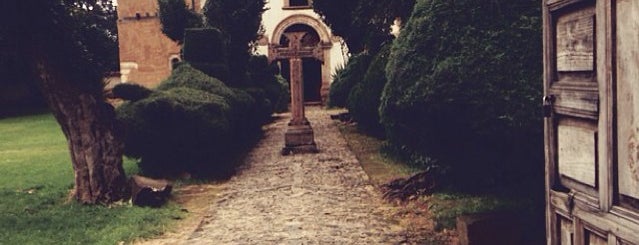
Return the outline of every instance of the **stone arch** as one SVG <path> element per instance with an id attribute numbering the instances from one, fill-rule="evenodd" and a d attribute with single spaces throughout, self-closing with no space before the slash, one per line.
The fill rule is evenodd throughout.
<path id="1" fill-rule="evenodd" d="M 331 70 L 330 51 L 333 45 L 331 35 L 328 30 L 328 28 L 322 22 L 315 18 L 304 14 L 294 14 L 282 20 L 275 28 L 269 45 L 279 45 L 284 33 L 289 27 L 296 25 L 305 25 L 315 30 L 315 31 L 319 36 L 321 46 L 324 52 L 324 61 L 320 66 L 321 73 L 320 86 L 319 84 L 320 95 L 322 103 L 325 103 L 328 97 L 331 77 Z"/>
<path id="2" fill-rule="evenodd" d="M 172 70 L 173 70 L 176 64 L 182 61 L 182 57 L 181 59 L 180 54 L 172 54 L 171 56 L 170 54 L 168 61 L 169 69 Z"/>
<path id="3" fill-rule="evenodd" d="M 331 37 L 325 26 L 321 22 L 314 18 L 310 16 L 301 14 L 296 14 L 288 17 L 283 20 L 276 26 L 271 39 L 271 43 L 276 44 L 278 43 L 286 29 L 293 25 L 298 24 L 303 24 L 309 26 L 314 29 L 318 34 L 323 45 L 331 45 Z"/>

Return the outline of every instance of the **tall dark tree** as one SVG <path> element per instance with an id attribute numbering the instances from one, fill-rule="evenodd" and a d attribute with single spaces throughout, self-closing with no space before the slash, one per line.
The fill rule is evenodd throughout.
<path id="1" fill-rule="evenodd" d="M 12 58 L 0 55 L 1 56 L 0 61 L 0 118 L 12 116 L 44 110 L 46 108 L 46 104 L 36 84 L 36 80 L 32 79 L 28 79 L 21 74 L 27 73 L 28 68 L 23 60 L 18 57 Z"/>
<path id="2" fill-rule="evenodd" d="M 44 99 L 37 85 L 39 79 L 37 77 L 29 78 L 23 75 L 27 72 L 29 66 L 24 63 L 26 62 L 22 56 L 16 56 L 12 57 L 5 55 L 0 61 L 0 117 L 32 112 L 43 110 L 46 106 Z M 115 6 L 110 1 L 103 1 L 99 3 L 101 13 L 85 17 L 89 18 L 103 28 L 107 34 L 110 41 L 104 43 L 106 52 L 100 56 L 110 71 L 115 71 L 119 70 L 119 64 L 117 36 L 117 25 L 116 27 L 117 14 Z"/>
<path id="3" fill-rule="evenodd" d="M 360 0 L 339 1 L 329 0 L 316 0 L 312 2 L 314 10 L 320 14 L 335 34 L 342 37 L 345 41 L 352 53 L 358 53 L 364 50 L 372 50 L 374 54 L 385 41 L 391 38 L 390 33 L 390 27 L 396 18 L 406 20 L 410 14 L 415 3 L 415 0 L 382 0 L 376 1 L 372 5 L 370 1 Z"/>
<path id="4" fill-rule="evenodd" d="M 208 0 L 204 7 L 204 15 L 209 26 L 217 28 L 222 31 L 227 38 L 228 44 L 229 65 L 231 77 L 227 83 L 232 86 L 244 86 L 246 82 L 247 67 L 252 50 L 261 30 L 262 14 L 265 10 L 265 0 Z"/>
<path id="5" fill-rule="evenodd" d="M 126 180 L 122 164 L 122 145 L 114 117 L 113 107 L 105 102 L 103 96 L 103 77 L 106 71 L 111 70 L 108 57 L 113 54 L 114 32 L 107 27 L 114 24 L 108 21 L 109 13 L 113 13 L 112 3 L 107 0 L 73 0 L 51 1 L 27 0 L 5 0 L 0 3 L 0 52 L 2 59 L 17 58 L 23 59 L 29 68 L 25 76 L 31 75 L 39 78 L 39 85 L 47 102 L 67 139 L 69 146 L 75 178 L 74 196 L 79 202 L 88 204 L 107 203 L 123 199 L 126 194 Z"/>
<path id="6" fill-rule="evenodd" d="M 184 39 L 184 32 L 186 28 L 191 28 L 202 27 L 202 17 L 192 9 L 187 6 L 184 0 L 158 0 L 160 20 L 162 24 L 162 32 L 168 37 L 174 41 L 182 43 Z"/>

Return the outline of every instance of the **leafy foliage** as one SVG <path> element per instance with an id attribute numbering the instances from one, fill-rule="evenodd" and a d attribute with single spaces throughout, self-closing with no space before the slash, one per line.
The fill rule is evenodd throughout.
<path id="1" fill-rule="evenodd" d="M 159 17 L 162 24 L 162 32 L 172 40 L 182 44 L 185 36 L 185 29 L 200 27 L 203 25 L 201 16 L 191 9 L 189 9 L 184 0 L 158 0 L 159 12 Z"/>
<path id="2" fill-rule="evenodd" d="M 269 64 L 266 56 L 261 55 L 259 56 L 251 56 L 249 61 L 248 80 L 250 82 L 250 86 L 263 90 L 264 95 L 270 104 L 272 104 L 270 111 L 282 112 L 287 110 L 290 99 L 290 93 L 287 81 L 282 77 L 278 75 L 279 69 L 276 64 Z"/>
<path id="3" fill-rule="evenodd" d="M 233 160 L 260 134 L 260 126 L 266 119 L 263 114 L 257 113 L 260 108 L 255 99 L 244 91 L 227 87 L 224 83 L 197 70 L 187 64 L 181 64 L 176 68 L 171 76 L 165 81 L 148 97 L 139 101 L 126 103 L 118 109 L 118 116 L 126 129 L 125 154 L 140 159 L 140 166 L 145 174 L 160 176 L 174 176 L 186 172 L 201 177 L 225 177 L 233 173 L 237 161 Z"/>
<path id="4" fill-rule="evenodd" d="M 31 71 L 24 59 L 18 56 L 8 57 L 4 55 L 0 54 L 0 118 L 7 117 L 19 114 L 42 110 L 46 109 L 46 104 L 43 96 L 37 85 L 39 79 L 35 76 L 27 77 L 23 74 L 27 74 Z"/>
<path id="5" fill-rule="evenodd" d="M 204 14 L 207 24 L 222 31 L 227 40 L 228 56 L 232 57 L 229 61 L 230 74 L 234 74 L 226 82 L 232 86 L 237 87 L 245 86 L 246 80 L 245 76 L 252 49 L 261 29 L 262 14 L 265 10 L 265 0 L 208 0 L 204 6 Z"/>
<path id="6" fill-rule="evenodd" d="M 475 1 L 419 0 L 405 28 L 394 43 L 386 70 L 388 81 L 383 91 L 380 113 L 391 147 L 402 154 L 415 155 L 414 159 L 431 159 L 428 164 L 437 164 L 446 174 L 447 184 L 463 190 L 475 191 L 501 188 L 516 189 L 509 186 L 525 183 L 542 186 L 542 158 L 541 116 L 538 109 L 538 100 L 541 94 L 541 50 L 540 7 L 537 1 Z"/>
<path id="7" fill-rule="evenodd" d="M 365 50 L 370 50 L 375 54 L 382 43 L 391 39 L 390 32 L 390 27 L 397 16 L 404 21 L 409 16 L 415 2 L 415 0 L 383 0 L 377 1 L 372 5 L 370 1 L 360 0 L 342 1 L 324 0 L 315 0 L 313 3 L 314 10 L 320 14 L 336 35 L 340 36 L 344 39 L 352 53 L 358 53 Z"/>
<path id="8" fill-rule="evenodd" d="M 185 31 L 185 38 L 182 50 L 184 60 L 190 64 L 195 68 L 202 71 L 208 75 L 219 79 L 223 81 L 227 81 L 231 77 L 228 63 L 227 52 L 227 45 L 226 40 L 222 33 L 217 28 L 190 28 Z"/>
<path id="9" fill-rule="evenodd" d="M 137 101 L 148 97 L 152 92 L 152 90 L 137 84 L 133 83 L 123 83 L 115 86 L 112 90 L 112 92 L 116 98 L 120 98 L 126 100 L 133 101 Z"/>
<path id="10" fill-rule="evenodd" d="M 380 52 L 374 57 L 364 76 L 363 80 L 355 85 L 351 90 L 348 99 L 347 107 L 352 117 L 357 123 L 359 129 L 365 132 L 378 137 L 383 137 L 384 131 L 379 118 L 379 112 L 380 98 L 386 82 L 385 69 L 390 52 L 391 43 L 389 42 L 381 48 Z"/>
<path id="11" fill-rule="evenodd" d="M 185 60 L 189 62 L 223 63 L 226 63 L 227 58 L 226 49 L 227 44 L 225 39 L 219 29 L 213 28 L 190 28 L 185 31 L 185 42 L 183 46 L 183 55 Z"/>
<path id="12" fill-rule="evenodd" d="M 248 65 L 252 50 L 255 46 L 255 42 L 262 30 L 261 28 L 262 14 L 265 10 L 265 0 L 208 0 L 204 5 L 202 17 L 187 8 L 182 0 L 159 0 L 162 27 L 164 33 L 172 39 L 179 42 L 184 41 L 185 45 L 184 59 L 197 68 L 224 81 L 228 85 L 234 87 L 250 87 L 247 75 Z M 214 60 L 202 60 L 197 57 L 205 57 L 205 55 Z M 206 50 L 198 56 L 197 50 Z M 220 33 L 214 33 L 211 28 L 217 29 Z M 191 31 L 187 29 L 199 29 Z M 206 43 L 210 40 L 214 43 Z"/>
<path id="13" fill-rule="evenodd" d="M 352 56 L 344 68 L 337 71 L 333 78 L 329 93 L 328 104 L 329 107 L 346 107 L 348 97 L 351 90 L 355 85 L 361 82 L 371 61 L 371 54 L 364 52 L 359 54 Z"/>
<path id="14" fill-rule="evenodd" d="M 15 81 L 5 81 L 6 83 L 40 81 L 34 67 L 35 61 L 30 59 L 36 57 L 38 53 L 50 52 L 49 57 L 57 57 L 58 60 L 51 65 L 57 69 L 73 75 L 71 80 L 80 82 L 80 86 L 98 93 L 102 92 L 102 78 L 107 71 L 119 70 L 119 62 L 117 44 L 116 10 L 111 1 L 105 0 L 79 0 L 49 1 L 45 4 L 32 1 L 24 1 L 10 0 L 0 2 L 0 19 L 3 23 L 0 28 L 0 74 L 9 74 L 0 79 L 11 79 Z M 12 69 L 24 65 L 22 74 L 12 74 Z"/>

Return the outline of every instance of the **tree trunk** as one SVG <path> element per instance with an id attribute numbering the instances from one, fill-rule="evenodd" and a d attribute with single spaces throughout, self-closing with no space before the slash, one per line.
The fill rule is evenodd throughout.
<path id="1" fill-rule="evenodd" d="M 43 93 L 68 142 L 75 178 L 74 197 L 82 204 L 106 204 L 127 198 L 128 192 L 125 174 L 122 165 L 123 145 L 116 122 L 114 108 L 105 102 L 102 94 L 93 92 L 89 89 L 78 88 L 77 82 L 68 81 L 69 77 L 49 69 L 47 65 L 41 63 L 38 68 L 42 81 Z"/>

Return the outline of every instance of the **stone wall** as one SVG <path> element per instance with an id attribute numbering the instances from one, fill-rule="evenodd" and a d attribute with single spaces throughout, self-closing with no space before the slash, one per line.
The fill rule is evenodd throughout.
<path id="1" fill-rule="evenodd" d="M 171 73 L 171 59 L 180 57 L 180 47 L 161 32 L 161 25 L 158 15 L 158 9 L 157 0 L 118 0 L 118 26 L 121 82 L 134 82 L 151 88 L 156 86 Z M 257 54 L 268 54 L 267 45 L 283 21 L 290 21 L 311 26 L 321 33 L 325 34 L 323 40 L 327 46 L 325 52 L 325 63 L 322 68 L 322 94 L 327 95 L 332 73 L 346 61 L 339 38 L 332 36 L 330 29 L 321 21 L 319 16 L 310 8 L 286 8 L 283 0 L 267 1 L 267 10 L 263 16 L 263 25 L 265 29 L 265 37 L 258 47 Z M 200 12 L 205 0 L 185 0 L 188 6 L 195 5 L 195 9 Z"/>
<path id="2" fill-rule="evenodd" d="M 119 50 L 121 66 L 122 82 L 133 82 L 138 83 L 147 87 L 155 87 L 170 74 L 171 69 L 170 64 L 170 59 L 176 55 L 179 55 L 180 49 L 178 45 L 167 37 L 161 31 L 161 26 L 158 14 L 157 0 L 118 0 L 118 22 Z"/>

